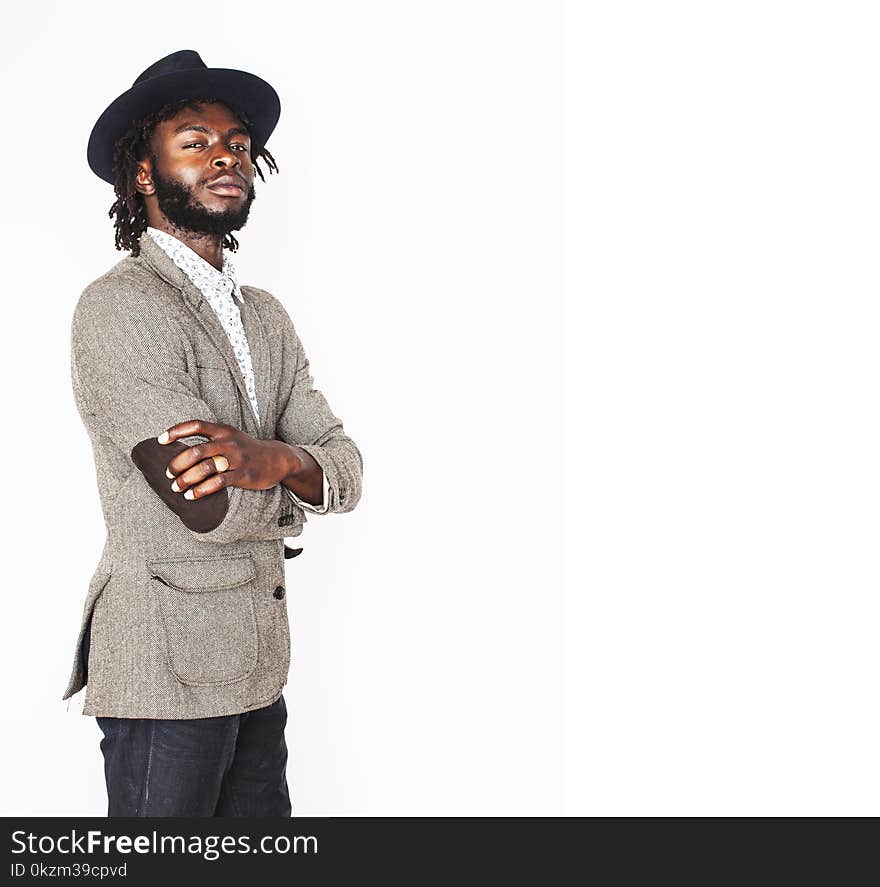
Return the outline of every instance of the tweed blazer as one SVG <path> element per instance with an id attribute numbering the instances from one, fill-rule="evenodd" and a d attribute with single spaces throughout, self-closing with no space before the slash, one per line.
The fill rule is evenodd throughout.
<path id="1" fill-rule="evenodd" d="M 78 299 L 71 324 L 71 377 L 76 406 L 91 440 L 99 495 L 107 532 L 102 554 L 88 586 L 65 699 L 86 686 L 83 715 L 137 718 L 199 718 L 240 713 L 271 704 L 281 695 L 290 667 L 290 633 L 285 590 L 285 537 L 299 536 L 307 517 L 279 484 L 261 492 L 231 487 L 192 502 L 171 491 L 163 468 L 179 450 L 208 438 L 198 434 L 164 446 L 154 440 L 166 428 L 192 418 L 232 425 L 253 436 L 301 446 L 320 464 L 329 485 L 329 513 L 352 511 L 361 497 L 363 461 L 359 450 L 314 383 L 302 344 L 285 307 L 266 290 L 242 285 L 241 318 L 251 351 L 260 419 L 258 426 L 232 345 L 213 309 L 190 279 L 144 231 L 138 256 L 129 255 L 87 286 Z M 91 638 L 87 664 L 79 655 L 87 625 Z"/>

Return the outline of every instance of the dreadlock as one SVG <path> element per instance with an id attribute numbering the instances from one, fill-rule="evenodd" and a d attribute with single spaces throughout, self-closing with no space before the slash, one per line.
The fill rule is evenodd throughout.
<path id="1" fill-rule="evenodd" d="M 117 250 L 129 249 L 134 257 L 139 255 L 139 239 L 148 224 L 143 196 L 135 187 L 138 163 L 146 157 L 155 158 L 151 148 L 151 138 L 157 124 L 171 118 L 184 108 L 199 110 L 198 105 L 219 102 L 227 105 L 241 120 L 250 133 L 253 126 L 247 115 L 223 100 L 211 97 L 179 100 L 164 105 L 156 111 L 134 122 L 114 145 L 112 170 L 115 180 L 116 199 L 109 211 L 109 217 L 116 216 L 115 227 L 115 243 Z M 262 181 L 266 181 L 257 159 L 264 158 L 270 172 L 278 172 L 278 167 L 271 153 L 263 146 L 258 146 L 252 152 L 252 162 Z M 237 250 L 238 242 L 232 233 L 225 235 L 222 246 L 233 252 Z"/>

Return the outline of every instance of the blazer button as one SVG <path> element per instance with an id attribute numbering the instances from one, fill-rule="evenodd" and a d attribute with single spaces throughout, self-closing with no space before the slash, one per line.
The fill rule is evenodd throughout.
<path id="1" fill-rule="evenodd" d="M 279 600 L 283 598 L 285 594 L 285 588 L 279 585 L 279 586 L 275 588 L 274 593 L 274 597 Z"/>

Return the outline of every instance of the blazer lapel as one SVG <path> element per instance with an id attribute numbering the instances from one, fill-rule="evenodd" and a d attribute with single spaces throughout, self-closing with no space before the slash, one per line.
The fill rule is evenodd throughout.
<path id="1" fill-rule="evenodd" d="M 268 427 L 269 395 L 269 363 L 268 342 L 257 312 L 242 289 L 244 304 L 235 300 L 240 309 L 241 317 L 251 356 L 260 422 L 254 416 L 244 378 L 228 336 L 214 310 L 201 291 L 145 231 L 140 237 L 140 254 L 161 277 L 180 291 L 193 316 L 222 356 L 233 377 L 246 405 L 246 414 L 259 435 Z"/>
<path id="2" fill-rule="evenodd" d="M 270 364 L 269 341 L 258 312 L 254 306 L 251 296 L 241 287 L 243 302 L 238 302 L 243 326 L 248 343 L 251 359 L 257 403 L 260 416 L 259 426 L 262 434 L 271 428 L 270 422 L 274 417 L 270 415 L 269 389 L 270 385 Z M 245 398 L 250 402 L 245 388 Z"/>

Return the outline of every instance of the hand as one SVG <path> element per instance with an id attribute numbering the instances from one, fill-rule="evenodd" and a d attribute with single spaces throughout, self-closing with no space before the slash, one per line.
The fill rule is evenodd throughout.
<path id="1" fill-rule="evenodd" d="M 282 441 L 257 439 L 232 426 L 200 420 L 191 420 L 174 425 L 156 439 L 161 444 L 166 444 L 184 437 L 199 435 L 208 437 L 210 441 L 197 443 L 182 451 L 169 462 L 166 471 L 169 481 L 173 478 L 178 492 L 183 493 L 187 499 L 199 499 L 230 486 L 253 490 L 269 489 L 300 469 L 300 462 L 295 449 Z"/>

